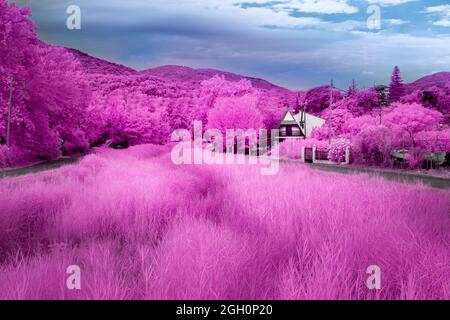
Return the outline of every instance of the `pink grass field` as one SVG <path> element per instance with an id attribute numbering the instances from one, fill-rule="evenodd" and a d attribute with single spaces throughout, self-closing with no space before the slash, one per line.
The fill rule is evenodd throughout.
<path id="1" fill-rule="evenodd" d="M 273 176 L 260 176 L 260 167 L 250 165 L 218 166 L 174 166 L 165 148 L 146 145 L 123 151 L 103 151 L 86 157 L 77 165 L 64 167 L 57 170 L 15 178 L 6 178 L 0 181 L 0 299 L 450 299 L 450 195 L 448 191 L 432 189 L 426 186 L 400 184 L 362 175 L 349 176 L 319 172 L 302 165 L 281 164 L 280 172 Z M 368 290 L 366 268 L 374 264 L 380 266 L 382 273 L 382 289 L 377 291 Z M 66 286 L 66 268 L 77 264 L 81 269 L 81 290 L 68 290 Z"/>

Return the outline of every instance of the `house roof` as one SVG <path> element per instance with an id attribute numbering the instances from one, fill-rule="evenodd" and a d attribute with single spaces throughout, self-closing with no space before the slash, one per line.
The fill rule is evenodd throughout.
<path id="1" fill-rule="evenodd" d="M 283 125 L 292 125 L 297 124 L 301 129 L 302 127 L 301 123 L 302 121 L 302 112 L 296 113 L 298 114 L 293 114 L 293 112 L 289 111 L 287 111 L 282 118 L 278 126 Z M 308 120 L 316 119 L 318 120 L 325 121 L 325 120 L 321 118 L 305 112 L 304 114 L 303 112 L 304 117 Z"/>
<path id="2" fill-rule="evenodd" d="M 308 113 L 305 113 L 305 116 L 307 120 L 315 119 L 325 121 L 325 120 L 321 118 Z M 296 121 L 300 123 L 301 121 L 302 114 L 301 113 L 297 113 L 299 114 L 294 115 L 294 117 L 296 120 Z"/>
<path id="3" fill-rule="evenodd" d="M 300 117 L 296 117 L 291 111 L 287 111 L 282 118 L 278 126 L 285 125 L 292 125 L 297 124 L 301 129 L 301 126 Z"/>

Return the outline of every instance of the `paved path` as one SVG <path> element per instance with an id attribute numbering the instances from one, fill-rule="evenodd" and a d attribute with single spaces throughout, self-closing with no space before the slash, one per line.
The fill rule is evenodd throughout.
<path id="1" fill-rule="evenodd" d="M 55 160 L 48 161 L 32 165 L 27 167 L 14 169 L 10 169 L 2 171 L 0 169 L 0 179 L 7 177 L 12 177 L 35 173 L 59 168 L 65 165 L 77 163 L 83 156 L 77 156 L 75 157 L 67 158 L 63 158 Z"/>
<path id="2" fill-rule="evenodd" d="M 284 158 L 280 160 L 281 162 L 300 165 L 305 165 L 313 169 L 328 172 L 334 172 L 344 174 L 367 174 L 373 176 L 379 176 L 391 181 L 414 184 L 415 183 L 423 183 L 432 187 L 442 189 L 450 189 L 450 179 L 448 178 L 428 175 L 418 173 L 411 171 L 407 171 L 369 167 L 362 167 L 350 165 L 339 165 L 331 163 L 304 163 L 303 161 Z"/>
<path id="3" fill-rule="evenodd" d="M 450 189 L 450 179 L 442 177 L 431 176 L 427 175 L 410 172 L 377 168 L 358 167 L 348 166 L 344 166 L 325 164 L 308 164 L 311 168 L 323 171 L 331 172 L 335 172 L 345 174 L 368 174 L 374 176 L 380 176 L 385 178 L 388 180 L 400 182 L 405 183 L 416 183 L 421 182 L 425 184 L 435 188 L 446 189 Z"/>

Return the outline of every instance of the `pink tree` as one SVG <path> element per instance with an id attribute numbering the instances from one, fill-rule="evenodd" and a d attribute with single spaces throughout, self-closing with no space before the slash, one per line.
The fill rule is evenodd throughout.
<path id="1" fill-rule="evenodd" d="M 444 114 L 450 114 L 450 93 L 438 87 L 434 86 L 423 91 L 421 96 L 421 100 L 422 104 L 426 107 L 432 108 Z"/>
<path id="2" fill-rule="evenodd" d="M 358 91 L 357 88 L 356 82 L 353 78 L 352 83 L 349 87 L 348 91 L 347 92 L 347 97 L 351 97 L 355 96 Z"/>
<path id="3" fill-rule="evenodd" d="M 328 86 L 323 86 L 315 88 L 310 90 L 306 93 L 305 102 L 307 110 L 308 111 L 316 114 L 330 107 L 331 98 L 330 85 L 326 85 Z M 341 92 L 337 90 L 333 90 L 333 103 L 336 103 L 344 97 Z"/>
<path id="4" fill-rule="evenodd" d="M 13 138 L 11 140 L 13 146 L 20 142 L 17 131 L 23 127 L 31 128 L 33 123 L 26 105 L 26 88 L 28 83 L 28 79 L 33 75 L 31 71 L 33 67 L 37 62 L 38 58 L 36 51 L 37 39 L 33 23 L 29 19 L 31 12 L 25 8 L 19 8 L 14 4 L 8 4 L 5 0 L 0 0 L 0 55 L 1 59 L 0 68 L 0 144 L 6 144 L 6 139 L 7 127 L 11 128 Z M 10 114 L 9 109 L 10 88 L 13 89 L 12 101 L 13 107 Z M 7 120 L 11 114 L 11 121 Z"/>
<path id="5" fill-rule="evenodd" d="M 254 92 L 251 81 L 243 79 L 237 82 L 227 81 L 223 75 L 216 75 L 210 79 L 203 81 L 198 92 L 198 97 L 197 114 L 196 120 L 201 120 L 205 125 L 207 122 L 207 113 L 214 107 L 217 100 L 221 97 L 230 97 L 241 96 Z"/>
<path id="6" fill-rule="evenodd" d="M 423 131 L 418 134 L 416 138 L 418 147 L 425 151 L 430 152 L 445 152 L 450 153 L 450 128 L 445 128 L 441 129 L 438 129 L 426 131 Z"/>
<path id="7" fill-rule="evenodd" d="M 399 67 L 395 65 L 394 70 L 391 79 L 391 81 L 389 91 L 389 98 L 390 102 L 396 102 L 400 101 L 401 97 L 406 94 L 406 90 L 401 77 L 401 73 Z"/>
<path id="8" fill-rule="evenodd" d="M 85 152 L 89 147 L 89 142 L 87 134 L 89 130 L 87 120 L 87 108 L 91 93 L 86 82 L 79 63 L 66 49 L 57 47 L 45 46 L 40 46 L 37 51 L 39 55 L 39 63 L 33 68 L 33 72 L 36 76 L 29 79 L 30 99 L 30 104 L 48 115 L 48 130 L 52 131 L 57 137 L 58 148 L 64 154 L 72 154 L 78 152 Z M 45 144 L 47 140 L 35 142 L 39 144 Z"/>
<path id="9" fill-rule="evenodd" d="M 97 129 L 101 135 L 96 138 L 100 140 L 96 144 L 110 140 L 113 145 L 124 147 L 145 143 L 154 142 L 155 130 L 157 120 L 154 116 L 145 95 L 134 94 L 130 94 L 124 89 L 117 89 L 104 98 L 103 101 L 97 97 L 99 105 L 95 106 L 91 106 L 90 111 L 91 116 L 99 116 L 101 124 Z"/>
<path id="10" fill-rule="evenodd" d="M 397 132 L 399 135 L 403 136 L 403 133 L 406 133 L 410 140 L 412 146 L 416 146 L 415 135 L 421 131 L 430 130 L 438 127 L 443 120 L 443 116 L 440 112 L 426 108 L 421 105 L 416 103 L 410 104 L 404 104 L 398 103 L 393 105 L 392 111 L 387 114 L 384 119 L 386 126 Z"/>
<path id="11" fill-rule="evenodd" d="M 227 129 L 243 129 L 241 130 L 253 129 L 258 130 L 264 128 L 263 117 L 257 108 L 258 100 L 258 96 L 248 94 L 241 97 L 226 97 L 218 98 L 213 109 L 210 110 L 208 114 L 208 123 L 207 127 L 210 129 L 219 129 L 224 135 Z"/>
<path id="12" fill-rule="evenodd" d="M 342 106 L 347 108 L 354 116 L 360 116 L 368 113 L 375 109 L 380 108 L 379 97 L 374 89 L 370 89 L 366 90 L 358 91 L 351 96 L 339 102 Z"/>

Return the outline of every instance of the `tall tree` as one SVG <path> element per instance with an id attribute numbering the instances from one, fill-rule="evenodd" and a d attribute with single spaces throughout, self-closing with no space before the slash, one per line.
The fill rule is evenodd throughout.
<path id="1" fill-rule="evenodd" d="M 400 70 L 398 66 L 395 66 L 394 69 L 391 79 L 391 81 L 389 91 L 389 99 L 391 103 L 400 101 L 401 97 L 405 95 L 406 91 L 406 89 L 402 79 Z"/>
<path id="2" fill-rule="evenodd" d="M 352 83 L 349 87 L 348 91 L 347 92 L 347 97 L 351 97 L 355 95 L 357 92 L 357 87 L 356 82 L 353 78 Z"/>
<path id="3" fill-rule="evenodd" d="M 415 135 L 420 132 L 426 130 L 432 130 L 436 128 L 443 122 L 444 118 L 440 112 L 424 107 L 418 103 L 406 104 L 397 103 L 392 106 L 394 108 L 385 116 L 385 123 L 387 127 L 399 133 L 399 137 L 405 133 L 410 137 L 411 146 L 416 146 L 416 142 Z"/>
<path id="4" fill-rule="evenodd" d="M 208 129 L 219 129 L 224 135 L 227 129 L 240 129 L 244 130 L 251 129 L 258 130 L 264 128 L 263 117 L 257 108 L 259 96 L 256 94 L 249 94 L 239 97 L 221 97 L 216 100 L 214 108 L 209 111 L 208 116 Z"/>

